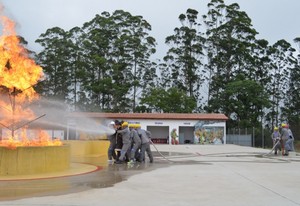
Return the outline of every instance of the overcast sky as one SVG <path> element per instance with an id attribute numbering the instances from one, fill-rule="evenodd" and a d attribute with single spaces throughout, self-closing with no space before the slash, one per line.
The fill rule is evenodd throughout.
<path id="1" fill-rule="evenodd" d="M 95 15 L 107 11 L 111 13 L 116 10 L 121 9 L 129 12 L 133 15 L 140 15 L 152 25 L 152 30 L 150 33 L 158 42 L 157 53 L 163 55 L 165 54 L 167 48 L 164 44 L 165 37 L 173 34 L 174 28 L 180 26 L 178 19 L 179 14 L 184 13 L 189 7 L 198 11 L 200 15 L 207 13 L 207 4 L 211 0 L 0 0 L 0 2 L 4 7 L 3 13 L 12 19 L 17 23 L 17 33 L 25 38 L 29 43 L 29 49 L 37 51 L 40 48 L 34 42 L 38 37 L 48 29 L 57 26 L 67 30 L 77 26 L 81 27 L 83 23 L 87 22 L 93 19 Z M 253 27 L 259 32 L 258 38 L 266 39 L 272 44 L 281 39 L 287 39 L 294 47 L 293 39 L 300 36 L 300 0 L 225 0 L 225 4 L 238 3 L 241 11 L 245 11 L 252 20 Z"/>

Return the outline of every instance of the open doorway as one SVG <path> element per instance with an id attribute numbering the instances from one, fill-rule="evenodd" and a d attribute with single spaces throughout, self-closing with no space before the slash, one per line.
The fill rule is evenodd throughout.
<path id="1" fill-rule="evenodd" d="M 147 126 L 147 130 L 151 132 L 152 136 L 151 139 L 153 143 L 162 144 L 168 144 L 169 138 L 169 126 Z"/>
<path id="2" fill-rule="evenodd" d="M 193 144 L 194 142 L 194 129 L 196 128 L 192 127 L 188 127 L 180 126 L 179 129 L 179 144 Z"/>

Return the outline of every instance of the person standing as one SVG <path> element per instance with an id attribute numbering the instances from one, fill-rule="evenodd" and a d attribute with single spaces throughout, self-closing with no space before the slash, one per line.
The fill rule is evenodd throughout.
<path id="1" fill-rule="evenodd" d="M 130 156 L 130 150 L 132 141 L 130 136 L 130 132 L 128 128 L 128 122 L 123 122 L 121 126 L 122 126 L 122 129 L 116 132 L 122 135 L 122 141 L 123 145 L 121 150 L 121 154 L 118 161 L 116 161 L 116 164 L 123 164 L 125 161 L 125 155 Z"/>
<path id="2" fill-rule="evenodd" d="M 108 138 L 110 142 L 110 144 L 108 150 L 108 162 L 111 163 L 112 163 L 113 160 L 117 161 L 115 160 L 117 160 L 117 156 L 115 152 L 116 146 L 116 135 L 117 137 L 116 129 L 116 125 L 114 121 L 112 121 L 111 123 L 110 121 L 109 128 L 110 128 L 114 130 L 114 133 L 108 136 Z"/>
<path id="3" fill-rule="evenodd" d="M 130 163 L 134 163 L 135 161 L 136 154 L 139 149 L 140 149 L 141 145 L 141 139 L 138 134 L 134 127 L 136 126 L 132 124 L 129 125 L 130 134 L 132 141 L 132 145 L 130 155 Z"/>
<path id="4" fill-rule="evenodd" d="M 171 139 L 172 137 L 171 143 L 174 144 L 178 144 L 178 139 L 177 130 L 174 128 L 171 132 Z"/>
<path id="5" fill-rule="evenodd" d="M 288 150 L 289 151 L 294 151 L 294 137 L 292 132 L 291 129 L 290 129 L 288 124 L 286 124 L 286 127 L 288 131 L 289 137 L 287 141 L 286 142 L 286 147 Z"/>
<path id="6" fill-rule="evenodd" d="M 281 149 L 282 147 L 282 155 L 284 156 L 288 156 L 289 153 L 288 149 L 289 151 L 288 145 L 286 143 L 289 138 L 289 132 L 286 124 L 284 123 L 283 122 L 282 127 L 280 138 L 282 142 Z"/>
<path id="7" fill-rule="evenodd" d="M 275 147 L 274 150 L 274 154 L 277 155 L 277 151 L 280 150 L 281 150 L 280 147 L 280 137 L 281 133 L 280 135 L 279 129 L 278 127 L 274 127 L 274 130 L 271 136 L 271 137 L 273 141 L 273 147 Z"/>
<path id="8" fill-rule="evenodd" d="M 147 133 L 151 135 L 151 133 L 150 132 L 146 132 L 146 130 L 142 129 L 141 128 L 139 124 L 137 127 L 137 132 L 139 136 L 141 139 L 141 149 L 140 160 L 141 162 L 145 162 L 145 152 L 146 152 L 150 160 L 150 163 L 153 163 L 153 157 L 152 152 L 150 146 L 150 140 L 148 135 L 147 134 Z"/>
<path id="9" fill-rule="evenodd" d="M 120 156 L 121 156 L 121 150 L 123 145 L 122 140 L 122 134 L 117 132 L 117 131 L 122 129 L 121 124 L 122 126 L 123 121 L 119 121 L 117 120 L 115 121 L 116 129 L 116 145 L 115 150 L 117 154 L 117 158 L 116 161 L 118 161 Z"/>

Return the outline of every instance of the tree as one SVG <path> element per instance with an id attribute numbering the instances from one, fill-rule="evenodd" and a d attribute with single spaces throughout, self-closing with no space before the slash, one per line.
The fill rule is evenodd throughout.
<path id="1" fill-rule="evenodd" d="M 156 65 L 150 61 L 150 56 L 156 52 L 155 48 L 156 42 L 154 38 L 150 36 L 148 32 L 151 31 L 151 25 L 145 20 L 140 16 L 133 16 L 128 12 L 122 10 L 118 10 L 113 13 L 112 17 L 113 21 L 117 24 L 118 28 L 118 33 L 117 38 L 113 44 L 114 50 L 115 60 L 118 65 L 119 61 L 123 66 L 124 71 L 122 73 L 128 81 L 130 88 L 125 94 L 129 96 L 128 92 L 132 93 L 132 106 L 131 110 L 135 113 L 136 104 L 139 90 L 144 89 L 148 86 L 153 86 L 153 81 L 156 76 L 154 67 L 152 67 Z"/>
<path id="2" fill-rule="evenodd" d="M 86 105 L 90 111 L 103 111 L 110 110 L 111 108 L 110 102 L 112 94 L 111 90 L 113 82 L 112 81 L 112 60 L 111 56 L 112 52 L 112 45 L 113 41 L 117 36 L 118 30 L 116 26 L 114 21 L 112 21 L 108 12 L 104 12 L 100 15 L 96 15 L 91 21 L 84 23 L 82 30 L 82 34 L 81 39 L 83 39 L 81 47 L 83 51 L 82 57 L 85 61 L 83 73 L 82 86 L 85 91 L 85 95 L 84 99 L 88 101 Z"/>
<path id="3" fill-rule="evenodd" d="M 49 29 L 44 33 L 40 35 L 39 39 L 35 41 L 45 48 L 37 55 L 37 60 L 39 64 L 43 67 L 45 75 L 45 79 L 41 82 L 39 88 L 42 88 L 41 93 L 43 95 L 50 98 L 55 98 L 60 100 L 64 102 L 69 102 L 70 100 L 69 96 L 71 81 L 69 70 L 72 61 L 67 58 L 70 54 L 71 48 L 69 44 L 70 43 L 67 37 L 67 32 L 62 29 L 58 27 L 53 28 Z"/>
<path id="4" fill-rule="evenodd" d="M 236 79 L 227 84 L 223 95 L 229 98 L 226 101 L 228 111 L 225 111 L 234 122 L 235 126 L 243 127 L 258 126 L 260 121 L 259 118 L 262 114 L 264 108 L 268 108 L 270 106 L 269 99 L 269 95 L 265 91 L 263 87 L 258 83 L 252 80 L 246 79 L 244 76 L 240 75 L 236 77 Z"/>
<path id="5" fill-rule="evenodd" d="M 291 66 L 290 77 L 286 98 L 284 102 L 285 107 L 283 108 L 283 112 L 287 119 L 289 123 L 295 127 L 295 128 L 299 128 L 300 120 L 300 92 L 299 94 L 300 86 L 300 55 L 298 52 L 297 59 L 290 59 L 295 63 Z M 295 38 L 294 41 L 296 43 L 298 47 L 298 51 L 300 51 L 300 38 Z M 299 133 L 299 130 L 296 132 Z M 296 133 L 295 136 L 297 136 Z"/>
<path id="6" fill-rule="evenodd" d="M 70 93 L 69 96 L 71 96 L 73 100 L 70 104 L 73 105 L 73 110 L 75 111 L 80 110 L 84 110 L 85 109 L 84 104 L 87 102 L 85 92 L 83 86 L 82 86 L 85 79 L 85 74 L 86 74 L 84 69 L 86 65 L 86 60 L 83 49 L 82 48 L 83 37 L 82 33 L 83 33 L 82 29 L 78 27 L 74 27 L 67 33 L 67 37 L 69 40 L 69 44 L 71 49 L 69 57 L 70 61 L 71 59 L 72 64 L 70 65 L 69 74 L 71 81 Z"/>
<path id="7" fill-rule="evenodd" d="M 270 74 L 271 80 L 270 84 L 266 85 L 268 90 L 271 95 L 271 102 L 272 106 L 269 113 L 267 114 L 267 118 L 270 120 L 273 127 L 279 123 L 285 121 L 286 117 L 281 117 L 280 114 L 282 113 L 281 109 L 287 98 L 287 92 L 289 88 L 290 80 L 291 70 L 295 65 L 295 59 L 293 56 L 294 50 L 289 43 L 284 40 L 279 40 L 273 45 L 269 48 L 268 55 L 271 60 L 269 68 L 271 69 Z"/>
<path id="8" fill-rule="evenodd" d="M 165 85 L 167 85 L 170 87 L 175 87 L 182 91 L 186 92 L 189 97 L 196 99 L 200 102 L 201 96 L 199 90 L 204 80 L 201 74 L 203 72 L 201 59 L 202 61 L 204 39 L 199 31 L 200 22 L 197 22 L 198 12 L 192 9 L 187 9 L 186 14 L 182 14 L 178 17 L 182 25 L 180 28 L 175 28 L 174 31 L 175 34 L 167 37 L 165 42 L 171 47 L 164 58 L 165 63 L 166 67 L 164 67 L 162 72 L 166 75 L 163 80 Z"/>
<path id="9" fill-rule="evenodd" d="M 120 112 L 131 111 L 135 111 L 138 89 L 150 84 L 155 75 L 155 71 L 151 69 L 152 65 L 149 59 L 151 55 L 155 52 L 155 39 L 148 34 L 151 29 L 151 25 L 140 16 L 132 16 L 129 12 L 125 12 L 121 10 L 116 10 L 111 16 L 108 12 L 103 12 L 101 15 L 97 15 L 92 21 L 85 23 L 83 28 L 85 39 L 83 45 L 85 53 L 89 57 L 87 60 L 89 69 L 86 70 L 86 78 L 84 82 L 89 83 L 84 85 L 89 94 L 89 98 L 92 99 L 91 104 L 96 107 L 100 106 L 101 110 Z"/>
<path id="10" fill-rule="evenodd" d="M 208 29 L 206 30 L 207 39 L 206 43 L 207 63 L 206 67 L 208 71 L 207 82 L 208 80 L 208 103 L 205 109 L 209 112 L 222 112 L 229 116 L 232 112 L 232 106 L 226 101 L 231 98 L 226 90 L 227 85 L 234 82 L 239 75 L 245 76 L 247 79 L 252 80 L 256 61 L 257 61 L 252 54 L 257 45 L 255 44 L 257 31 L 252 28 L 251 20 L 245 12 L 239 10 L 240 8 L 238 4 L 225 5 L 223 0 L 213 0 L 208 4 L 209 10 L 207 14 L 203 16 L 204 22 Z"/>
<path id="11" fill-rule="evenodd" d="M 188 96 L 185 91 L 182 91 L 177 88 L 174 87 L 167 90 L 167 91 L 163 88 L 153 88 L 149 91 L 148 95 L 141 98 L 141 104 L 144 105 L 144 104 L 148 106 L 148 110 L 151 111 L 161 112 L 168 113 L 190 113 L 195 109 L 197 105 L 197 101 L 192 97 Z"/>

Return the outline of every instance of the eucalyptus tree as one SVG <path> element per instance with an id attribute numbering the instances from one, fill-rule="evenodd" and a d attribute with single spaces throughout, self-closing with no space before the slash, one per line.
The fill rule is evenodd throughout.
<path id="1" fill-rule="evenodd" d="M 163 84 L 169 87 L 176 87 L 180 90 L 186 92 L 187 95 L 193 98 L 198 100 L 199 103 L 201 99 L 200 88 L 203 83 L 204 79 L 202 74 L 204 73 L 202 60 L 203 58 L 203 51 L 204 39 L 200 31 L 200 27 L 201 25 L 198 19 L 198 11 L 191 9 L 187 9 L 186 14 L 179 14 L 179 20 L 181 23 L 181 27 L 176 27 L 174 30 L 174 35 L 168 36 L 165 41 L 170 47 L 164 59 L 164 65 L 162 73 L 164 74 Z"/>
<path id="2" fill-rule="evenodd" d="M 197 102 L 194 98 L 187 95 L 186 92 L 181 90 L 176 87 L 173 87 L 166 90 L 166 88 L 160 87 L 154 87 L 150 89 L 149 93 L 141 98 L 141 105 L 145 105 L 148 109 L 148 111 L 156 112 L 173 113 L 191 113 L 195 110 L 197 106 Z"/>
<path id="3" fill-rule="evenodd" d="M 70 66 L 70 71 L 69 69 L 70 74 L 71 84 L 70 95 L 72 99 L 71 105 L 73 105 L 73 110 L 75 111 L 80 110 L 84 110 L 83 111 L 87 109 L 85 105 L 88 101 L 86 95 L 86 91 L 85 91 L 83 86 L 82 85 L 84 81 L 85 83 L 85 75 L 86 73 L 85 68 L 87 68 L 86 60 L 88 57 L 86 56 L 84 51 L 82 41 L 83 43 L 83 32 L 81 28 L 79 27 L 75 27 L 68 31 L 67 37 L 70 41 L 70 45 L 71 49 L 70 54 L 68 58 L 73 62 Z"/>
<path id="4" fill-rule="evenodd" d="M 112 14 L 111 18 L 117 26 L 118 30 L 118 34 L 116 38 L 113 43 L 113 52 L 114 60 L 116 64 L 120 64 L 123 66 L 116 69 L 122 68 L 124 70 L 121 73 L 117 72 L 115 73 L 123 76 L 115 76 L 119 82 L 119 78 L 123 78 L 127 80 L 128 90 L 127 92 L 125 91 L 122 93 L 128 98 L 132 100 L 127 103 L 132 104 L 131 111 L 135 112 L 136 105 L 139 95 L 137 94 L 147 87 L 153 86 L 154 80 L 156 76 L 155 71 L 155 65 L 150 59 L 151 55 L 157 51 L 155 49 L 156 43 L 155 39 L 148 34 L 151 30 L 151 25 L 141 16 L 134 16 L 129 13 L 122 10 L 117 10 Z"/>
<path id="5" fill-rule="evenodd" d="M 68 58 L 72 47 L 70 47 L 70 42 L 67 36 L 67 32 L 61 28 L 57 27 L 53 28 L 49 29 L 39 37 L 36 41 L 38 43 L 43 47 L 43 50 L 37 54 L 37 59 L 38 63 L 42 66 L 45 74 L 44 80 L 40 83 L 41 93 L 45 96 L 51 98 L 55 98 L 67 102 L 71 101 L 69 96 L 71 83 L 69 68 L 72 63 L 70 59 Z"/>
<path id="6" fill-rule="evenodd" d="M 207 15 L 203 15 L 204 22 L 207 28 L 206 33 L 207 38 L 206 45 L 206 49 L 207 63 L 206 67 L 208 71 L 208 103 L 206 109 L 209 112 L 222 112 L 231 117 L 235 112 L 230 104 L 228 100 L 230 98 L 229 93 L 225 93 L 226 85 L 235 81 L 238 75 L 243 75 L 249 80 L 254 80 L 256 71 L 255 68 L 257 60 L 253 54 L 255 49 L 259 49 L 256 38 L 257 32 L 253 27 L 251 23 L 251 20 L 245 12 L 241 11 L 239 5 L 235 3 L 230 5 L 225 5 L 223 0 L 212 0 L 208 5 L 208 11 Z"/>
<path id="7" fill-rule="evenodd" d="M 289 105 L 284 105 L 288 97 L 287 93 L 289 89 L 291 82 L 291 75 L 295 66 L 296 60 L 294 56 L 295 49 L 290 46 L 292 45 L 285 40 L 279 40 L 273 45 L 269 48 L 268 55 L 271 60 L 269 65 L 271 70 L 270 72 L 271 76 L 271 82 L 267 86 L 269 91 L 271 95 L 270 99 L 272 105 L 270 109 L 270 113 L 266 116 L 271 120 L 272 126 L 276 125 L 279 122 L 286 121 L 286 117 L 283 116 L 281 117 L 283 107 L 288 109 Z"/>
<path id="8" fill-rule="evenodd" d="M 155 76 L 155 70 L 153 64 L 149 59 L 151 55 L 155 52 L 155 39 L 148 34 L 151 29 L 150 24 L 140 16 L 134 16 L 129 13 L 122 10 L 117 10 L 111 14 L 108 12 L 104 12 L 100 15 L 96 15 L 94 19 L 84 24 L 83 29 L 82 38 L 83 56 L 87 56 L 85 63 L 86 63 L 85 78 L 82 84 L 86 91 L 86 93 L 91 100 L 90 105 L 96 108 L 100 106 L 100 110 L 112 111 L 117 112 L 134 111 L 136 106 L 138 88 L 143 88 L 150 84 Z"/>
<path id="9" fill-rule="evenodd" d="M 28 43 L 24 37 L 22 36 L 17 36 L 18 40 L 19 38 L 19 43 L 21 44 L 24 49 L 26 53 L 25 55 L 29 55 L 27 56 L 31 58 L 34 59 L 36 54 L 35 51 L 30 50 L 27 48 L 28 44 Z"/>
<path id="10" fill-rule="evenodd" d="M 259 126 L 258 119 L 261 117 L 263 108 L 268 108 L 270 105 L 269 98 L 269 94 L 265 91 L 264 87 L 254 80 L 247 79 L 244 75 L 237 75 L 234 81 L 229 82 L 226 86 L 224 92 L 224 96 L 228 97 L 226 104 L 228 105 L 227 109 L 229 110 L 228 113 L 230 113 L 231 120 L 235 120 L 232 126 L 245 127 L 245 128 L 253 126 Z"/>
<path id="11" fill-rule="evenodd" d="M 112 97 L 112 61 L 113 61 L 111 56 L 112 52 L 112 44 L 113 40 L 117 38 L 118 29 L 115 24 L 110 17 L 110 15 L 107 11 L 100 14 L 102 15 L 97 15 L 90 21 L 83 24 L 82 31 L 81 41 L 82 46 L 81 47 L 83 51 L 81 57 L 85 62 L 84 66 L 85 68 L 82 72 L 82 87 L 85 91 L 82 98 L 88 101 L 86 105 L 89 109 L 93 111 L 98 110 L 110 110 L 111 108 L 110 101 Z"/>
<path id="12" fill-rule="evenodd" d="M 294 42 L 298 47 L 298 51 L 297 56 L 295 54 L 294 64 L 295 65 L 291 67 L 290 78 L 289 84 L 287 92 L 287 96 L 284 102 L 285 107 L 283 108 L 283 112 L 290 124 L 291 123 L 294 127 L 295 125 L 294 129 L 299 128 L 300 123 L 300 91 L 299 93 L 300 87 L 300 38 L 296 38 L 295 37 Z M 299 135 L 299 129 L 296 131 Z M 295 133 L 293 134 L 297 136 Z"/>

